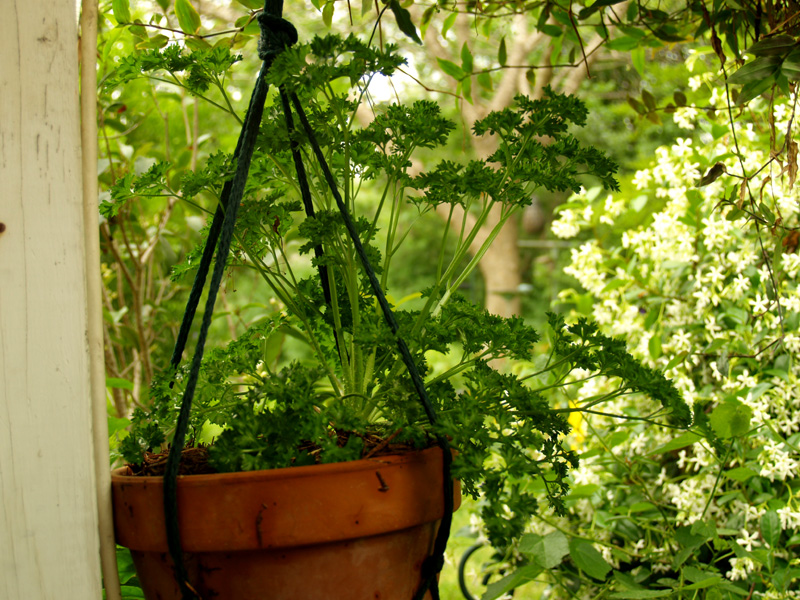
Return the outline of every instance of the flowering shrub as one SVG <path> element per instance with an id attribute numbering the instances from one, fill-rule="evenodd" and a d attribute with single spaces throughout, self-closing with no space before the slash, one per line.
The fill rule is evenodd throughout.
<path id="1" fill-rule="evenodd" d="M 568 200 L 551 228 L 557 237 L 585 239 L 573 252 L 567 270 L 584 289 L 563 291 L 561 299 L 597 320 L 605 334 L 625 337 L 633 354 L 649 366 L 663 370 L 693 407 L 695 422 L 690 433 L 651 426 L 649 417 L 658 407 L 624 395 L 605 405 L 601 414 L 584 413 L 573 434 L 583 436 L 581 465 L 574 473 L 567 518 L 542 519 L 529 541 L 565 538 L 590 540 L 603 558 L 590 570 L 574 559 L 561 561 L 551 573 L 552 597 L 668 598 L 800 598 L 800 497 L 800 393 L 800 351 L 799 226 L 800 206 L 794 185 L 797 153 L 793 104 L 756 100 L 748 112 L 681 110 L 675 121 L 689 131 L 687 137 L 657 151 L 654 162 L 633 177 L 634 198 L 625 200 L 592 189 Z M 605 390 L 607 382 L 597 377 L 582 383 L 571 402 L 584 407 Z M 725 89 L 704 92 L 707 105 L 721 107 Z M 702 95 L 709 78 L 694 76 L 692 86 Z M 628 417 L 622 424 L 610 414 Z"/>

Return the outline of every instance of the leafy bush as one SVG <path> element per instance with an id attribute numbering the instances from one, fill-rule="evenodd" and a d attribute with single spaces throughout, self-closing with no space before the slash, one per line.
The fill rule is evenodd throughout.
<path id="1" fill-rule="evenodd" d="M 635 356 L 669 376 L 693 407 L 694 430 L 677 435 L 670 429 L 629 421 L 622 427 L 607 416 L 585 412 L 576 428 L 585 438 L 580 467 L 573 472 L 573 491 L 567 502 L 569 517 L 540 520 L 534 535 L 568 535 L 593 542 L 603 561 L 560 560 L 551 575 L 553 597 L 668 598 L 798 598 L 800 505 L 797 499 L 800 464 L 800 398 L 796 393 L 800 372 L 800 306 L 798 236 L 800 205 L 794 185 L 797 170 L 796 121 L 792 102 L 753 99 L 748 112 L 727 111 L 724 88 L 705 88 L 712 78 L 701 73 L 689 81 L 698 91 L 698 101 L 718 109 L 705 112 L 691 106 L 676 116 L 683 127 L 696 133 L 659 149 L 653 162 L 633 178 L 640 195 L 627 201 L 592 190 L 574 196 L 563 207 L 552 229 L 559 237 L 588 237 L 575 251 L 567 270 L 584 288 L 563 292 L 562 300 L 596 319 L 604 332 L 629 339 Z M 646 418 L 651 408 L 623 396 L 606 405 L 605 412 Z M 581 407 L 608 388 L 602 377 L 585 382 L 574 400 Z"/>

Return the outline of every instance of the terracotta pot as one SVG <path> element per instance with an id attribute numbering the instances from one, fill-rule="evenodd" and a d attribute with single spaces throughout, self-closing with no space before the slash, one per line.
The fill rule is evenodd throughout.
<path id="1" fill-rule="evenodd" d="M 410 600 L 419 583 L 421 563 L 429 555 L 439 520 L 443 517 L 442 456 L 439 447 L 423 451 L 342 463 L 242 473 L 181 476 L 178 482 L 179 521 L 189 580 L 203 599 L 223 600 Z M 162 477 L 133 477 L 125 467 L 112 473 L 112 489 L 117 542 L 130 549 L 147 600 L 181 600 L 167 548 L 164 520 Z M 454 495 L 457 507 L 461 502 L 457 484 Z"/>

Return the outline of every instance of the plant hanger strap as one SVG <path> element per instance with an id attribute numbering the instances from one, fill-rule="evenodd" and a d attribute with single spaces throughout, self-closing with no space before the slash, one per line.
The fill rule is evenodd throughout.
<path id="1" fill-rule="evenodd" d="M 173 368 L 177 367 L 188 337 L 188 333 L 203 289 L 215 246 L 217 246 L 217 254 L 202 322 L 190 368 L 164 476 L 164 507 L 168 548 L 175 566 L 175 574 L 184 600 L 194 600 L 200 597 L 188 581 L 183 555 L 178 518 L 177 495 L 177 479 L 182 451 L 184 447 L 193 396 L 197 383 L 206 340 L 218 291 L 223 277 L 232 241 L 237 213 L 243 196 L 269 86 L 264 79 L 277 54 L 297 41 L 297 33 L 292 24 L 282 18 L 283 0 L 266 0 L 263 13 L 258 17 L 262 32 L 258 49 L 262 64 L 251 98 L 235 153 L 237 161 L 234 177 L 224 185 L 219 206 L 215 214 L 200 266 L 194 282 L 171 362 Z"/>

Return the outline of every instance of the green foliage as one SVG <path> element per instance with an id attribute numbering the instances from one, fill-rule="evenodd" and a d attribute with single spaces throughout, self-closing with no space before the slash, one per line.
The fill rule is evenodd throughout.
<path id="1" fill-rule="evenodd" d="M 121 586 L 120 591 L 122 596 L 122 600 L 143 600 L 145 597 L 138 580 L 130 550 L 121 546 L 116 546 L 116 562 Z M 107 597 L 105 589 L 103 591 L 103 600 Z"/>
<path id="2" fill-rule="evenodd" d="M 653 162 L 634 176 L 641 202 L 584 193 L 569 199 L 553 229 L 561 237 L 585 236 L 567 270 L 582 286 L 561 295 L 577 309 L 570 321 L 579 322 L 583 314 L 600 322 L 602 331 L 625 336 L 633 353 L 646 367 L 666 374 L 692 405 L 692 431 L 678 434 L 629 422 L 622 427 L 607 414 L 584 412 L 576 430 L 585 429 L 583 463 L 573 474 L 590 492 L 567 501 L 567 518 L 542 521 L 533 531 L 542 536 L 554 527 L 571 539 L 589 541 L 613 570 L 600 580 L 574 555 L 549 574 L 556 598 L 588 593 L 613 598 L 792 598 L 800 572 L 794 559 L 800 525 L 797 502 L 798 434 L 795 382 L 798 376 L 797 308 L 799 262 L 794 232 L 800 212 L 793 189 L 796 170 L 795 152 L 764 152 L 778 134 L 790 145 L 796 132 L 793 102 L 752 100 L 748 112 L 675 112 L 675 118 L 684 129 L 697 131 L 698 141 L 686 137 L 656 151 Z M 574 404 L 585 409 L 596 395 L 615 388 L 602 380 L 579 391 Z M 639 416 L 653 408 L 620 397 L 613 412 Z M 789 42 L 774 40 L 754 48 L 763 57 L 778 56 Z M 714 80 L 693 63 L 698 82 Z M 715 102 L 725 101 L 724 90 L 710 89 Z M 687 108 L 704 101 L 686 97 Z M 764 165 L 781 162 L 772 172 Z"/>
<path id="3" fill-rule="evenodd" d="M 506 109 L 491 114 L 473 125 L 473 130 L 477 136 L 487 133 L 500 137 L 499 149 L 488 160 L 497 162 L 505 168 L 511 181 L 532 181 L 550 191 L 576 191 L 581 188 L 577 176 L 590 174 L 598 178 L 605 189 L 619 189 L 614 176 L 617 166 L 596 148 L 583 146 L 568 132 L 569 124 L 585 126 L 587 113 L 584 105 L 575 97 L 556 94 L 547 86 L 541 99 L 533 100 L 520 96 L 515 97 L 518 108 L 514 110 Z M 552 138 L 552 143 L 544 144 L 539 141 L 543 137 Z"/>
<path id="4" fill-rule="evenodd" d="M 104 86 L 109 90 L 125 84 L 140 77 L 158 77 L 165 73 L 170 77 L 170 81 L 185 88 L 190 92 L 198 95 L 208 90 L 211 85 L 220 86 L 220 76 L 227 72 L 231 66 L 242 59 L 241 55 L 235 55 L 225 44 L 205 50 L 188 51 L 184 46 L 177 44 L 170 44 L 162 49 L 148 49 L 123 57 L 119 66 L 105 79 Z"/>
<path id="5" fill-rule="evenodd" d="M 419 447 L 430 443 L 432 434 L 448 435 L 458 452 L 453 470 L 467 493 L 485 498 L 484 518 L 491 540 L 501 546 L 522 534 L 543 493 L 557 512 L 564 515 L 570 469 L 578 465 L 577 455 L 562 443 L 570 430 L 569 417 L 548 399 L 549 391 L 563 387 L 570 372 L 579 368 L 619 382 L 618 394 L 648 394 L 663 403 L 670 418 L 686 426 L 689 411 L 665 378 L 629 357 L 620 341 L 603 337 L 589 321 L 570 326 L 552 316 L 556 344 L 551 359 L 534 381 L 497 369 L 498 360 L 529 360 L 540 337 L 519 318 L 502 319 L 476 307 L 456 292 L 507 219 L 528 202 L 535 189 L 578 190 L 580 178 L 589 175 L 615 190 L 614 165 L 598 150 L 581 145 L 569 130 L 586 122 L 586 111 L 578 100 L 549 91 L 541 101 L 518 96 L 515 107 L 490 114 L 475 126 L 476 134 L 496 136 L 499 150 L 490 157 L 462 165 L 444 160 L 430 172 L 409 174 L 416 154 L 441 147 L 454 127 L 433 103 L 424 101 L 378 108 L 374 121 L 360 128 L 354 116 L 375 75 L 390 74 L 404 62 L 391 47 L 375 49 L 352 37 L 328 36 L 291 48 L 276 59 L 268 81 L 294 89 L 303 101 L 323 154 L 327 156 L 374 270 L 385 290 L 391 289 L 392 259 L 413 228 L 401 229 L 401 214 L 422 215 L 443 206 L 466 210 L 475 218 L 472 226 L 441 230 L 439 254 L 426 258 L 438 264 L 436 282 L 422 294 L 420 308 L 395 307 L 401 337 L 407 342 L 440 416 L 436 426 L 429 425 L 398 353 L 396 341 L 376 305 L 374 294 L 318 167 L 305 132 L 288 133 L 278 98 L 266 110 L 228 264 L 232 273 L 257 272 L 276 300 L 276 310 L 223 349 L 211 349 L 203 362 L 190 425 L 196 439 L 207 422 L 224 428 L 210 449 L 212 464 L 220 471 L 262 469 L 360 458 L 366 436 L 390 436 Z M 231 168 L 229 156 L 216 152 L 201 168 L 175 176 L 168 161 L 155 162 L 147 171 L 118 178 L 103 212 L 111 219 L 133 199 L 166 196 L 191 202 L 201 194 L 215 199 Z M 152 409 L 134 413 L 132 430 L 120 446 L 129 462 L 170 439 L 187 374 L 183 368 L 156 378 L 151 391 Z M 229 53 L 183 52 L 170 48 L 123 61 L 114 83 L 132 82 L 143 72 L 165 71 L 187 90 L 197 90 L 206 72 L 210 86 L 233 62 Z M 315 218 L 304 216 L 289 144 L 295 143 L 306 160 Z M 292 361 L 273 352 L 291 337 L 304 347 L 301 358 Z M 503 216 L 475 251 L 475 239 L 495 208 Z M 455 363 L 439 373 L 428 362 L 435 356 L 454 357 Z M 315 270 L 326 268 L 330 286 L 325 295 Z M 530 489 L 532 480 L 544 488 Z"/>

